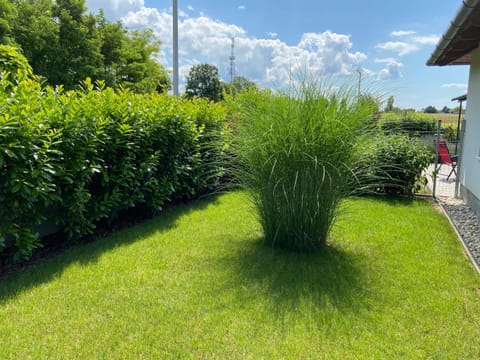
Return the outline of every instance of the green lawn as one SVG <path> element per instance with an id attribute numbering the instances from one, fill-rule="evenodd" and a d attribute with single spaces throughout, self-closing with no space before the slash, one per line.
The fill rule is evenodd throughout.
<path id="1" fill-rule="evenodd" d="M 6 279 L 0 279 L 0 359 L 87 359 L 94 358 L 117 359 L 214 358 L 222 359 L 267 358 L 387 359 L 402 358 L 480 359 L 480 278 L 468 262 L 447 220 L 435 210 L 429 201 L 388 201 L 365 199 L 348 201 L 343 219 L 333 230 L 330 246 L 322 253 L 306 255 L 275 251 L 261 244 L 261 231 L 243 194 L 237 192 L 198 201 L 190 206 L 177 208 L 152 220 L 96 242 L 72 249 Z"/>

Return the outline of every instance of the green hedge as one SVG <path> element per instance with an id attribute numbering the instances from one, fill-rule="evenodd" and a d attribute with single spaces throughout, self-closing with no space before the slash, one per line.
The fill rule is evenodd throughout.
<path id="1" fill-rule="evenodd" d="M 190 198 L 217 186 L 222 170 L 221 158 L 224 147 L 224 109 L 219 105 L 200 100 L 183 100 L 159 94 L 140 95 L 127 91 L 116 92 L 102 88 L 102 84 L 92 84 L 87 80 L 77 92 L 65 92 L 61 89 L 43 88 L 33 80 L 20 79 L 11 91 L 12 84 L 3 78 L 0 86 L 0 262 L 10 262 L 28 258 L 34 249 L 42 244 L 35 229 L 51 212 L 55 222 L 73 239 L 92 232 L 100 220 L 114 217 L 120 211 L 137 206 L 141 206 L 153 211 L 161 210 L 164 204 L 183 198 Z"/>

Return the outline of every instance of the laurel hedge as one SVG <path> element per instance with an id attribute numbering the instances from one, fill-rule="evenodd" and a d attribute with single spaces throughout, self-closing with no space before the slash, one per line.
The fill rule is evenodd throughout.
<path id="1" fill-rule="evenodd" d="M 157 94 L 141 95 L 126 91 L 115 91 L 104 87 L 102 83 L 93 84 L 87 79 L 77 91 L 64 92 L 62 88 L 43 87 L 39 82 L 20 76 L 14 83 L 4 75 L 0 82 L 0 263 L 13 262 L 29 258 L 35 248 L 42 245 L 37 226 L 51 220 L 67 235 L 66 239 L 74 239 L 93 232 L 99 221 L 115 217 L 120 211 L 138 206 L 157 212 L 167 203 L 196 196 L 216 187 L 223 170 L 221 159 L 225 145 L 224 124 L 225 113 L 221 105 L 197 99 L 187 100 Z"/>

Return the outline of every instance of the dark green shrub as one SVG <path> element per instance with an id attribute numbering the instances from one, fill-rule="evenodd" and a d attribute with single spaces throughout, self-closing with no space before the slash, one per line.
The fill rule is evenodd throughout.
<path id="1" fill-rule="evenodd" d="M 456 142 L 457 140 L 457 130 L 455 126 L 455 129 L 452 125 L 448 125 L 442 129 L 443 131 L 443 137 L 449 142 Z"/>
<path id="2" fill-rule="evenodd" d="M 220 105 L 201 100 L 187 101 L 159 94 L 141 95 L 127 91 L 115 92 L 111 89 L 105 89 L 101 83 L 94 86 L 88 79 L 77 92 L 64 92 L 60 89 L 42 88 L 35 81 L 22 80 L 10 91 L 0 92 L 0 210 L 0 261 L 14 261 L 29 257 L 33 249 L 41 244 L 35 229 L 54 208 L 56 215 L 55 220 L 72 239 L 92 232 L 99 221 L 112 218 L 120 211 L 140 205 L 151 211 L 161 210 L 165 203 L 197 196 L 216 187 L 224 167 L 220 161 L 224 147 L 224 111 Z M 2 79 L 0 86 L 11 86 L 7 79 Z"/>
<path id="3" fill-rule="evenodd" d="M 22 80 L 11 93 L 12 85 L 7 78 L 0 80 L 0 102 L 2 109 L 0 116 L 0 254 L 14 261 L 27 257 L 35 247 L 40 245 L 35 228 L 45 217 L 44 210 L 55 202 L 59 200 L 58 189 L 55 179 L 59 167 L 61 154 L 58 149 L 62 134 L 61 130 L 52 127 L 49 121 L 59 114 L 55 108 L 49 107 L 48 99 L 51 95 L 42 91 L 39 84 L 31 80 Z"/>
<path id="4" fill-rule="evenodd" d="M 356 173 L 359 184 L 359 193 L 379 193 L 391 195 L 413 195 L 425 180 L 422 176 L 422 172 L 433 160 L 433 155 L 430 148 L 420 141 L 405 135 L 389 135 L 385 136 L 378 136 L 366 139 L 364 143 L 360 145 L 358 153 L 360 158 L 358 162 Z"/>

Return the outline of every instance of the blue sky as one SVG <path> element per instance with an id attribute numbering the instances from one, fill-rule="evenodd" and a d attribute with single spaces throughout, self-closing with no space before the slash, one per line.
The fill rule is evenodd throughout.
<path id="1" fill-rule="evenodd" d="M 461 0 L 441 1 L 435 0 L 405 0 L 401 1 L 363 0 L 323 1 L 319 0 L 273 1 L 234 0 L 230 1 L 196 0 L 178 0 L 179 10 L 180 76 L 183 81 L 191 66 L 200 63 L 209 63 L 217 66 L 223 79 L 229 81 L 229 61 L 231 37 L 235 37 L 236 73 L 252 80 L 264 87 L 279 88 L 287 85 L 291 73 L 305 69 L 319 77 L 349 79 L 354 82 L 359 68 L 362 72 L 363 81 L 386 98 L 393 94 L 396 106 L 420 109 L 428 105 L 453 107 L 452 98 L 465 93 L 468 76 L 468 66 L 428 67 L 424 64 L 461 4 Z M 171 0 L 87 0 L 87 6 L 94 12 L 102 7 L 110 20 L 120 20 L 129 28 L 151 27 L 162 43 L 162 51 L 158 58 L 167 68 L 171 68 Z"/>

